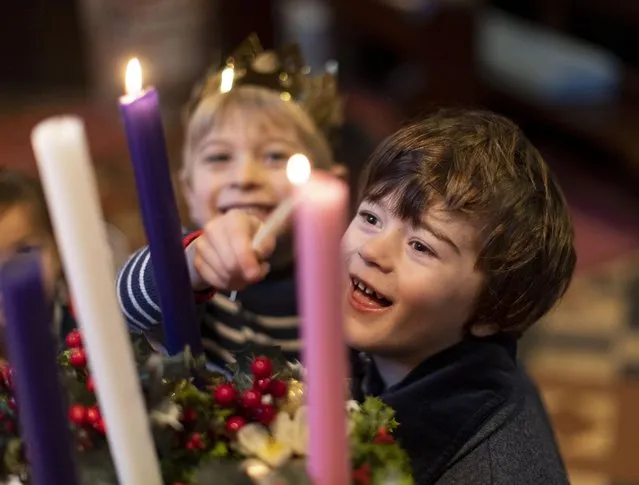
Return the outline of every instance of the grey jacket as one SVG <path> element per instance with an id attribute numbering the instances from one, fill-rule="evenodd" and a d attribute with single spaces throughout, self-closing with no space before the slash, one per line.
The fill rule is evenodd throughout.
<path id="1" fill-rule="evenodd" d="M 410 456 L 416 485 L 451 485 L 455 484 L 490 485 L 561 485 L 569 483 L 548 418 L 536 388 L 516 361 L 516 342 L 506 337 L 487 339 L 469 339 L 426 360 L 401 382 L 385 391 L 379 385 L 379 377 L 373 364 L 356 374 L 363 378 L 360 382 L 369 394 L 377 394 L 396 410 L 399 425 L 396 436 Z"/>

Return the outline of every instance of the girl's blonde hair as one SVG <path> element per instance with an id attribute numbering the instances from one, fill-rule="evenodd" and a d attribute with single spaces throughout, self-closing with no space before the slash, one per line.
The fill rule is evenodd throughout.
<path id="1" fill-rule="evenodd" d="M 309 116 L 296 102 L 282 99 L 280 93 L 266 88 L 254 86 L 240 86 L 228 92 L 216 94 L 203 99 L 193 113 L 187 123 L 183 155 L 183 172 L 188 169 L 195 148 L 210 131 L 221 126 L 234 110 L 254 116 L 264 116 L 268 118 L 269 122 L 284 129 L 293 129 L 300 142 L 308 152 L 315 167 L 322 169 L 328 169 L 333 163 L 332 152 L 326 137 Z"/>

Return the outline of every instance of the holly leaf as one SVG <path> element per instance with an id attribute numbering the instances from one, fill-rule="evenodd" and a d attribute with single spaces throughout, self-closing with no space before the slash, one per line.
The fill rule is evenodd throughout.
<path id="1" fill-rule="evenodd" d="M 251 365 L 254 358 L 260 356 L 269 358 L 272 362 L 276 373 L 279 369 L 287 366 L 287 360 L 279 346 L 269 346 L 253 343 L 249 343 L 240 350 L 234 353 L 239 373 L 250 375 L 251 373 Z"/>
<path id="2" fill-rule="evenodd" d="M 12 438 L 8 440 L 5 450 L 4 457 L 4 465 L 9 474 L 14 475 L 19 475 L 24 472 L 25 466 L 22 450 L 22 442 L 20 438 Z"/>

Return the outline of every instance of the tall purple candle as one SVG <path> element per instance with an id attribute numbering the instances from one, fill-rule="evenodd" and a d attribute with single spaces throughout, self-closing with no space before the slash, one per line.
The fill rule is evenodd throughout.
<path id="1" fill-rule="evenodd" d="M 196 316 L 195 300 L 191 288 L 181 235 L 181 226 L 169 169 L 158 94 L 154 87 L 142 91 L 141 71 L 137 60 L 132 60 L 127 68 L 127 95 L 120 98 L 120 109 L 125 129 L 134 170 L 139 200 L 153 267 L 156 287 L 162 311 L 162 322 L 166 350 L 172 355 L 181 352 L 187 344 L 195 354 L 202 354 L 201 337 Z"/>
<path id="2" fill-rule="evenodd" d="M 33 485 L 74 485 L 78 484 L 72 453 L 71 440 L 65 402 L 59 380 L 55 340 L 51 324 L 51 311 L 45 295 L 42 272 L 38 254 L 33 253 L 17 256 L 0 267 L 0 290 L 6 322 L 6 331 L 9 360 L 15 372 L 14 380 L 22 434 L 26 442 Z"/>

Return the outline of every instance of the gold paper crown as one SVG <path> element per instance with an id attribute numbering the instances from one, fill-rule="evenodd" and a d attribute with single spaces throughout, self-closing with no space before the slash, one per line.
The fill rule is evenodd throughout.
<path id="1" fill-rule="evenodd" d="M 196 85 L 186 108 L 186 114 L 189 118 L 203 99 L 214 94 L 227 92 L 239 86 L 250 85 L 262 87 L 277 91 L 285 102 L 292 100 L 300 104 L 318 126 L 327 136 L 332 137 L 334 129 L 342 125 L 342 110 L 343 104 L 337 89 L 336 74 L 328 72 L 315 76 L 310 76 L 310 69 L 304 62 L 299 45 L 294 44 L 275 51 L 264 51 L 256 34 L 251 34 L 227 59 L 224 65 L 220 68 L 211 69 L 204 80 Z"/>

